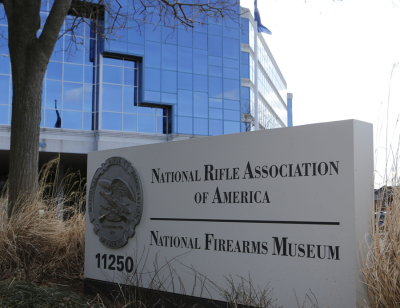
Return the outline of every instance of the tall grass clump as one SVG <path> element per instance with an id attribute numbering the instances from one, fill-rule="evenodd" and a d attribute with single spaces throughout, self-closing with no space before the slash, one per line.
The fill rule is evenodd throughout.
<path id="1" fill-rule="evenodd" d="M 379 220 L 379 215 L 373 216 L 371 220 L 371 242 L 368 251 L 364 257 L 362 270 L 364 278 L 368 288 L 370 307 L 375 308 L 400 307 L 400 191 L 397 183 L 393 183 L 392 188 L 392 198 L 386 196 L 383 200 L 379 200 L 376 207 L 378 214 L 387 203 L 384 222 L 381 226 Z"/>
<path id="2" fill-rule="evenodd" d="M 45 165 L 40 172 L 39 191 L 33 195 L 22 195 L 18 200 L 18 210 L 14 211 L 10 219 L 7 215 L 7 184 L 3 191 L 0 200 L 0 273 L 19 279 L 33 280 L 56 279 L 71 279 L 83 277 L 84 257 L 85 219 L 84 207 L 85 203 L 85 187 L 84 180 L 80 178 L 79 174 L 68 174 L 63 179 L 59 179 L 58 170 L 59 158 L 55 158 Z"/>
<path id="3" fill-rule="evenodd" d="M 377 214 L 371 213 L 371 220 L 370 229 L 371 241 L 363 257 L 363 262 L 362 271 L 368 290 L 368 295 L 371 308 L 383 308 L 400 307 L 400 175 L 399 171 L 400 161 L 400 112 L 392 110 L 397 108 L 398 104 L 394 105 L 390 103 L 392 90 L 398 91 L 398 87 L 392 89 L 390 84 L 387 106 L 384 110 L 384 117 L 377 129 L 375 159 L 375 179 L 381 182 L 376 187 L 383 187 L 382 192 L 375 201 L 375 206 L 374 210 Z M 399 80 L 400 74 L 398 69 L 399 65 L 397 63 L 393 65 L 390 79 L 390 83 L 395 76 Z M 386 212 L 384 220 L 380 219 L 380 214 L 381 210 Z"/>

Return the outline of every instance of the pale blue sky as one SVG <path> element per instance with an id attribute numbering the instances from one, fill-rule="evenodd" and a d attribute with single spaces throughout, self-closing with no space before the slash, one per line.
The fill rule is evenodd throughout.
<path id="1" fill-rule="evenodd" d="M 272 36 L 264 36 L 288 84 L 288 91 L 294 93 L 293 106 L 294 125 L 299 125 L 349 119 L 354 118 L 374 124 L 374 140 L 376 149 L 386 148 L 386 123 L 390 132 L 394 132 L 400 112 L 400 66 L 394 69 L 391 84 L 391 94 L 389 110 L 389 118 L 387 122 L 388 100 L 390 78 L 393 65 L 400 62 L 400 0 L 345 0 L 341 1 L 325 0 L 257 0 L 263 24 L 273 32 Z M 383 173 L 386 152 L 381 150 L 376 155 L 378 173 Z M 388 133 L 388 140 L 397 146 L 399 134 Z M 241 0 L 242 6 L 253 7 L 254 0 Z"/>

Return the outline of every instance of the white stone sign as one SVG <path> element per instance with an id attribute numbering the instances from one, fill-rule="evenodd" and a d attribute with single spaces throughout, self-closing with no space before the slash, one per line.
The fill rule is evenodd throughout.
<path id="1" fill-rule="evenodd" d="M 306 294 L 312 292 L 318 300 L 320 307 L 356 307 L 356 303 L 367 297 L 360 270 L 360 249 L 368 231 L 373 189 L 373 140 L 371 124 L 353 120 L 219 136 L 110 150 L 90 153 L 88 159 L 88 195 L 86 235 L 85 281 L 108 281 L 130 283 L 138 277 L 132 277 L 138 270 L 144 287 L 154 286 L 155 281 L 164 280 L 163 288 L 167 291 L 224 301 L 221 289 L 230 289 L 226 277 L 231 277 L 236 284 L 250 277 L 253 285 L 263 288 L 269 283 L 278 304 L 284 307 L 297 307 L 296 296 L 301 303 Z M 171 275 L 175 277 L 172 287 Z"/>

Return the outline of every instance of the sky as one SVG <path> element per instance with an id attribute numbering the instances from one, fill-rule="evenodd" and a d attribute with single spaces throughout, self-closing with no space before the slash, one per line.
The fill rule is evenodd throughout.
<path id="1" fill-rule="evenodd" d="M 400 0 L 258 0 L 258 6 L 263 24 L 272 31 L 272 35 L 263 34 L 265 39 L 287 82 L 288 92 L 293 92 L 293 126 L 316 123 L 352 119 L 373 123 L 374 129 L 375 169 L 375 186 L 379 186 L 383 181 L 387 166 L 393 166 L 393 153 L 397 153 L 400 131 L 397 124 L 400 113 Z M 241 0 L 241 6 L 253 9 L 254 0 Z"/>

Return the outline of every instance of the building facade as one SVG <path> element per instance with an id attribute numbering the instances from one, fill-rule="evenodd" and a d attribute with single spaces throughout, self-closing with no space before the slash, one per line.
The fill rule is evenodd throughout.
<path id="1" fill-rule="evenodd" d="M 42 113 L 40 147 L 41 157 L 47 157 L 44 153 L 62 153 L 73 160 L 86 160 L 86 154 L 90 151 L 215 135 L 236 133 L 254 130 L 255 106 L 254 96 L 255 84 L 258 83 L 258 110 L 259 128 L 264 129 L 288 126 L 288 110 L 286 102 L 286 82 L 263 37 L 255 31 L 253 15 L 248 11 L 237 22 L 229 20 L 216 22 L 209 20 L 208 25 L 198 26 L 188 31 L 179 27 L 172 29 L 168 27 L 146 23 L 138 29 L 136 20 L 127 20 L 126 25 L 105 40 L 97 36 L 86 23 L 75 30 L 76 44 L 68 32 L 59 39 L 49 63 L 43 85 Z M 12 98 L 11 70 L 7 43 L 3 40 L 0 45 L 0 159 L 7 160 L 10 141 L 11 106 Z M 8 32 L 4 9 L 0 3 L 0 30 L 5 36 Z M 51 1 L 42 8 L 41 14 L 43 22 L 48 17 Z M 258 50 L 254 51 L 254 37 L 258 34 Z M 66 18 L 64 28 L 68 28 L 73 18 Z M 254 52 L 258 52 L 258 66 L 254 62 Z M 255 69 L 258 69 L 258 81 L 255 80 Z"/>

